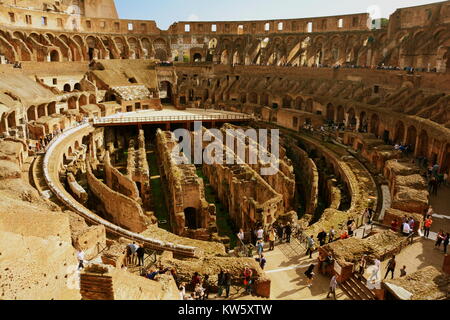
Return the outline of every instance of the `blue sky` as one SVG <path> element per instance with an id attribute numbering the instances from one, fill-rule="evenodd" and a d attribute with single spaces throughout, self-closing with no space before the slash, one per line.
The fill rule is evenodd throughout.
<path id="1" fill-rule="evenodd" d="M 115 0 L 119 16 L 124 19 L 155 20 L 159 28 L 165 30 L 173 23 L 177 21 L 196 21 L 249 20 L 255 20 L 328 16 L 364 12 L 368 12 L 368 8 L 379 8 L 372 12 L 378 11 L 382 17 L 387 17 L 398 8 L 432 3 L 437 1 L 409 0 L 325 0 L 320 1 L 316 0 L 194 0 Z"/>

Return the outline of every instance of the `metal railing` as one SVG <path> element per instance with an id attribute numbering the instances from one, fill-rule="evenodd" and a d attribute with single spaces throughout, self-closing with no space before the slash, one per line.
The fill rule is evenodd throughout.
<path id="1" fill-rule="evenodd" d="M 251 115 L 237 114 L 234 115 L 230 114 L 224 115 L 197 115 L 175 116 L 158 116 L 136 117 L 125 117 L 109 118 L 95 119 L 93 123 L 94 125 L 111 124 L 141 123 L 154 123 L 169 122 L 192 121 L 221 121 L 234 120 L 232 121 L 241 120 L 252 120 L 255 118 Z"/>

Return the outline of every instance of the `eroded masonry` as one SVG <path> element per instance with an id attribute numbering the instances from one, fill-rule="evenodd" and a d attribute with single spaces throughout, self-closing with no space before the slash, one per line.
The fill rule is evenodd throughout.
<path id="1" fill-rule="evenodd" d="M 0 5 L 0 272 L 0 299 L 179 299 L 179 284 L 189 283 L 196 272 L 209 278 L 216 293 L 219 271 L 230 272 L 234 286 L 240 285 L 244 268 L 252 269 L 254 298 L 282 299 L 286 290 L 277 275 L 294 270 L 305 261 L 290 257 L 266 273 L 255 258 L 256 230 L 290 226 L 294 232 L 292 244 L 283 244 L 281 256 L 298 245 L 304 255 L 306 237 L 335 230 L 335 241 L 322 245 L 315 256 L 321 264 L 330 254 L 336 262 L 323 268 L 322 280 L 327 282 L 336 274 L 348 299 L 443 299 L 447 298 L 450 262 L 448 256 L 425 260 L 407 277 L 367 286 L 355 272 L 363 256 L 369 264 L 387 261 L 427 242 L 421 238 L 426 216 L 436 212 L 432 233 L 447 227 L 449 213 L 429 211 L 434 197 L 433 179 L 439 179 L 442 185 L 450 182 L 450 1 L 396 10 L 386 22 L 374 21 L 366 13 L 327 17 L 262 21 L 176 22 L 167 30 L 160 30 L 154 21 L 120 20 L 113 0 L 75 1 L 5 0 Z M 185 129 L 192 141 L 200 141 L 200 153 L 218 156 L 208 148 L 211 140 L 223 146 L 222 162 L 194 164 L 187 161 L 189 155 L 177 149 L 176 129 Z M 132 262 L 127 247 L 134 242 L 144 247 L 146 259 L 141 267 Z M 412 219 L 415 236 L 405 237 L 393 225 Z M 263 144 L 260 137 L 264 130 L 280 130 L 279 149 L 271 138 Z M 252 152 L 270 158 L 279 152 L 276 162 L 250 161 Z M 77 252 L 83 252 L 87 268 L 78 272 Z M 417 282 L 437 279 L 425 291 Z M 346 238 L 347 226 L 354 226 L 356 237 Z M 158 269 L 167 271 L 151 280 L 147 276 Z M 236 236 L 241 228 L 245 235 L 242 243 Z M 367 228 L 368 211 L 375 225 Z M 277 167 L 273 174 L 265 175 L 260 172 Z M 232 138 L 232 146 L 218 136 Z M 447 188 L 439 196 L 446 199 Z"/>

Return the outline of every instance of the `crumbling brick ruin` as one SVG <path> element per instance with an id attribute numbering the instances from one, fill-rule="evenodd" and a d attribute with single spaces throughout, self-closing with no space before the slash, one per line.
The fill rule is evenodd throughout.
<path id="1" fill-rule="evenodd" d="M 162 31 L 153 20 L 120 19 L 113 0 L 75 1 L 3 0 L 0 9 L 0 299 L 100 299 L 91 285 L 105 271 L 97 287 L 110 299 L 179 299 L 174 279 L 167 275 L 154 282 L 122 269 L 126 264 L 126 245 L 134 241 L 143 244 L 146 250 L 154 251 L 160 266 L 175 268 L 183 280 L 189 280 L 195 271 L 209 275 L 214 282 L 221 268 L 239 278 L 244 267 L 250 267 L 255 273 L 255 293 L 271 299 L 271 273 L 265 273 L 254 259 L 237 257 L 230 243 L 240 227 L 248 233 L 260 224 L 266 229 L 278 222 L 301 227 L 304 235 L 317 235 L 321 230 L 344 229 L 350 219 L 361 227 L 367 207 L 376 211 L 373 218 L 379 228 L 387 229 L 395 218 L 414 217 L 416 231 L 420 230 L 431 199 L 424 173 L 428 166 L 438 165 L 437 174 L 450 176 L 450 0 L 397 10 L 381 24 L 366 13 L 311 18 L 246 21 L 179 21 Z M 247 153 L 261 146 L 259 139 L 246 136 L 247 129 L 280 129 L 279 172 L 265 176 L 260 171 L 274 165 L 260 163 L 180 165 L 174 161 L 187 155 L 172 153 L 177 143 L 173 130 L 186 128 L 194 140 L 199 135 L 193 122 L 203 119 L 201 134 L 213 141 L 218 133 L 242 128 L 237 138 Z M 367 239 L 339 240 L 322 248 L 321 255 L 332 252 L 351 278 L 354 265 L 364 253 L 383 260 L 408 245 L 406 238 L 389 231 L 376 232 Z M 443 287 L 449 280 L 425 261 L 420 266 L 426 268 L 401 280 L 384 283 L 396 298 L 395 286 L 410 290 L 412 299 L 427 297 L 443 299 Z M 87 259 L 101 264 L 78 276 L 76 250 L 84 250 Z M 241 157 L 236 146 L 225 149 L 224 159 Z M 441 279 L 425 290 L 419 284 L 432 278 Z M 263 152 L 268 156 L 273 154 L 271 139 Z M 409 147 L 409 154 L 393 148 L 395 144 Z M 202 140 L 202 152 L 209 144 Z M 443 269 L 448 272 L 448 256 Z"/>

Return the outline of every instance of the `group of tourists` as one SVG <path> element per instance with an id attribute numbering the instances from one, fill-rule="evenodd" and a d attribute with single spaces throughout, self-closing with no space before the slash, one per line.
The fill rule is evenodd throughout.
<path id="1" fill-rule="evenodd" d="M 391 223 L 391 230 L 395 232 L 400 232 L 404 235 L 407 236 L 411 236 L 414 232 L 416 226 L 416 222 L 413 217 L 404 216 L 401 220 L 399 219 L 394 219 Z"/>
<path id="2" fill-rule="evenodd" d="M 436 163 L 435 165 L 428 168 L 426 173 L 426 177 L 428 182 L 428 190 L 431 196 L 437 196 L 439 188 L 443 185 L 447 185 L 448 183 L 448 173 L 443 173 L 445 174 L 440 173 L 440 166 Z"/>
<path id="3" fill-rule="evenodd" d="M 138 244 L 135 242 L 131 242 L 133 243 L 128 244 L 126 248 L 126 255 L 125 262 L 126 266 L 144 266 L 144 263 L 145 249 L 143 244 Z"/>

